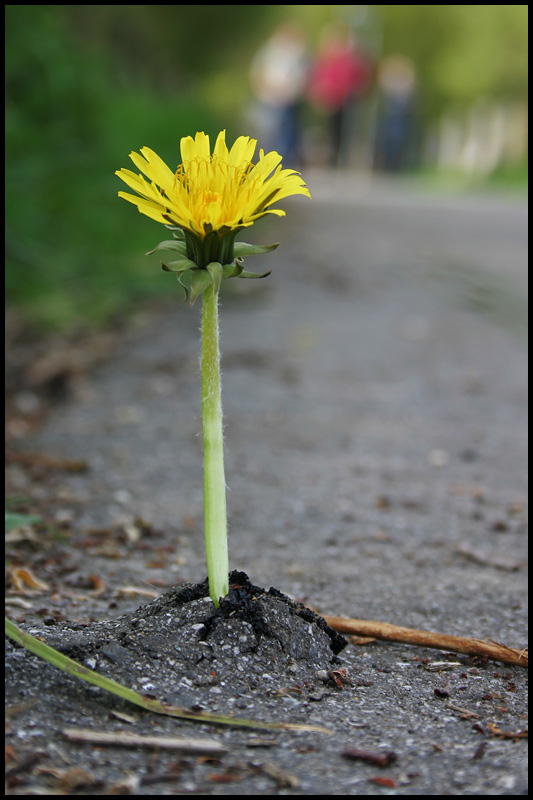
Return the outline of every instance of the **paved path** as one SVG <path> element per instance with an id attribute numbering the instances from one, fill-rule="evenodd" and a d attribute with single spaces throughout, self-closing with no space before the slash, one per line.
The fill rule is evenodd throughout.
<path id="1" fill-rule="evenodd" d="M 267 280 L 225 283 L 221 309 L 223 380 L 231 567 L 245 570 L 255 584 L 276 587 L 326 613 L 374 619 L 453 634 L 491 638 L 519 648 L 526 645 L 527 357 L 527 209 L 522 201 L 500 197 L 442 196 L 408 186 L 345 176 L 310 175 L 313 202 L 300 198 L 287 203 L 287 219 L 256 226 L 254 242 L 282 241 L 278 251 L 249 262 L 251 269 L 274 271 Z M 155 533 L 158 555 L 154 558 L 149 540 L 117 563 L 94 551 L 90 566 L 110 585 L 159 586 L 206 577 L 203 559 L 198 354 L 199 310 L 181 306 L 176 291 L 176 304 L 160 315 L 148 314 L 135 338 L 79 387 L 78 398 L 56 411 L 41 431 L 20 446 L 88 461 L 88 474 L 57 477 L 52 485 L 72 518 L 74 541 L 86 541 L 87 531 L 122 525 L 131 533 L 140 517 Z M 521 794 L 527 785 L 522 742 L 495 742 L 481 768 L 472 758 L 479 741 L 462 742 L 464 759 L 450 752 L 428 772 L 421 760 L 412 762 L 423 778 L 396 793 L 465 794 Z M 506 728 L 524 727 L 522 685 L 518 692 L 483 706 L 486 719 Z M 105 599 L 90 606 L 92 614 L 107 617 L 137 605 L 139 599 Z M 395 748 L 407 747 L 407 726 L 418 726 L 411 708 L 390 732 Z M 452 741 L 457 724 L 449 711 L 436 722 L 441 735 Z M 331 793 L 382 793 L 382 789 L 339 785 Z M 400 706 L 414 685 L 397 685 Z M 429 748 L 432 734 L 425 709 L 424 741 Z M 388 650 L 394 670 L 398 650 Z M 172 294 L 173 277 L 162 274 Z M 496 710 L 505 703 L 509 714 Z"/>

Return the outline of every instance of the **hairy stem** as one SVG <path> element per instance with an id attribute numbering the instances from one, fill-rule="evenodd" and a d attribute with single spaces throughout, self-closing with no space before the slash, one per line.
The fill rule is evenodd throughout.
<path id="1" fill-rule="evenodd" d="M 210 597 L 218 608 L 220 598 L 225 596 L 229 590 L 229 574 L 223 440 L 218 321 L 218 298 L 211 285 L 203 292 L 202 319 L 201 392 L 202 402 L 202 419 L 204 466 L 204 530 Z"/>

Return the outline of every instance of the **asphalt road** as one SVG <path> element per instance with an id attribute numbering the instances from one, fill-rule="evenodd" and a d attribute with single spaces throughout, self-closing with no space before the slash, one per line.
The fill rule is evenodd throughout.
<path id="1" fill-rule="evenodd" d="M 286 219 L 258 225 L 249 240 L 282 243 L 272 255 L 250 258 L 249 269 L 273 273 L 264 281 L 234 281 L 223 289 L 220 315 L 231 567 L 245 571 L 256 585 L 274 587 L 326 614 L 366 618 L 444 633 L 492 639 L 514 647 L 527 646 L 527 207 L 524 200 L 500 195 L 444 195 L 407 184 L 317 173 L 308 177 L 313 198 L 288 201 Z M 112 619 L 175 583 L 204 580 L 198 352 L 199 309 L 172 302 L 173 276 L 161 274 L 169 283 L 169 304 L 137 315 L 131 335 L 106 363 L 77 383 L 73 397 L 52 411 L 43 427 L 17 443 L 18 449 L 87 461 L 86 473 L 30 476 L 19 466 L 8 472 L 8 485 L 55 502 L 54 514 L 67 533 L 70 576 L 99 576 L 104 592 L 80 592 L 53 563 L 40 573 L 53 590 L 25 611 L 26 622 L 39 622 L 56 605 L 66 620 Z M 203 786 L 205 794 L 522 794 L 527 792 L 526 741 L 489 735 L 490 724 L 511 733 L 526 727 L 525 669 L 465 663 L 440 678 L 453 688 L 450 702 L 475 714 L 483 735 L 455 710 L 446 707 L 406 664 L 439 654 L 380 643 L 348 648 L 343 657 L 352 670 L 374 663 L 389 676 L 385 684 L 358 690 L 344 703 L 338 741 L 312 760 L 295 760 L 300 783 L 279 788 L 251 783 Z M 398 767 L 387 772 L 394 785 L 368 781 L 375 774 L 330 767 L 349 730 L 371 720 L 372 732 L 360 732 L 363 743 L 392 747 L 399 755 Z M 147 249 L 155 235 L 147 222 Z M 134 586 L 149 596 L 119 590 Z"/>

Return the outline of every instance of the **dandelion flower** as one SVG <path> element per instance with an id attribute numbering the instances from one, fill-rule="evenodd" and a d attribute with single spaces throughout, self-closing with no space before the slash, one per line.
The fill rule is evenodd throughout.
<path id="1" fill-rule="evenodd" d="M 234 242 L 237 234 L 268 213 L 284 217 L 285 211 L 271 206 L 292 195 L 311 196 L 308 188 L 298 172 L 282 168 L 282 156 L 273 151 L 266 154 L 261 148 L 257 162 L 253 161 L 257 141 L 247 136 L 238 137 L 230 150 L 226 144 L 224 130 L 218 136 L 211 154 L 209 136 L 202 132 L 181 139 L 181 162 L 174 173 L 152 149 L 143 146 L 140 153 L 132 152 L 130 158 L 143 175 L 124 168 L 115 172 L 136 194 L 120 191 L 119 196 L 137 206 L 140 212 L 174 230 L 174 241 L 161 242 L 150 253 L 164 249 L 176 251 L 180 256 L 177 261 L 162 264 L 164 270 L 175 272 L 191 303 L 212 283 L 217 292 L 223 278 L 239 277 L 254 278 L 265 276 L 243 270 L 242 256 L 268 252 L 278 245 L 257 246 Z"/>
<path id="2" fill-rule="evenodd" d="M 261 149 L 257 163 L 252 163 L 257 141 L 245 136 L 238 137 L 229 151 L 225 141 L 225 130 L 219 133 L 212 155 L 210 151 L 209 135 L 197 133 L 194 139 L 190 136 L 181 139 L 181 162 L 176 171 L 172 171 L 152 149 L 143 146 L 140 154 L 132 152 L 129 157 L 146 178 L 127 169 L 121 169 L 116 173 L 138 196 L 119 191 L 119 196 L 136 205 L 141 213 L 161 223 L 175 225 L 201 239 L 214 230 L 222 236 L 249 226 L 268 213 L 284 217 L 285 211 L 271 206 L 289 196 L 300 194 L 310 197 L 309 189 L 296 171 L 282 168 L 280 155 L 273 151 L 266 154 Z"/>

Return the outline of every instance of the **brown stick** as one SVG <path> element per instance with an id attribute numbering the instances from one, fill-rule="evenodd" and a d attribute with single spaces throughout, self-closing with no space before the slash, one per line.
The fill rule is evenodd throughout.
<path id="1" fill-rule="evenodd" d="M 388 641 L 491 658 L 495 660 L 524 667 L 528 666 L 528 651 L 508 647 L 497 642 L 443 634 L 407 628 L 377 621 L 355 619 L 324 615 L 323 616 L 328 625 L 340 633 L 360 635 Z"/>

